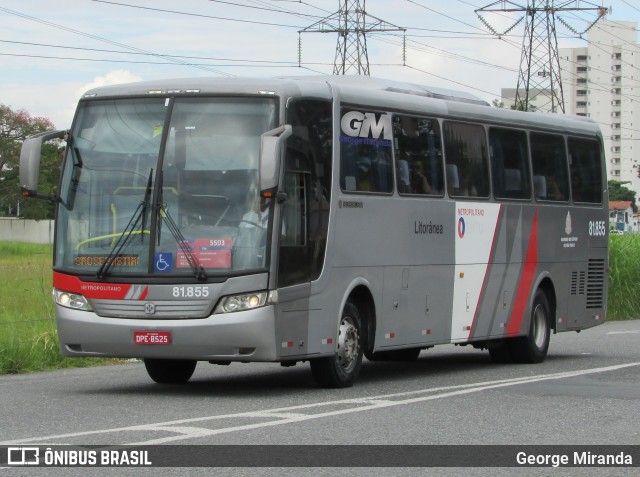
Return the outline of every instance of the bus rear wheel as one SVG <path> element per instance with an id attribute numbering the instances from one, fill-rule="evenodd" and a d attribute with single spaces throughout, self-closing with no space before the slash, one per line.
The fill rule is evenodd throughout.
<path id="1" fill-rule="evenodd" d="M 532 306 L 529 331 L 527 335 L 509 340 L 509 353 L 514 362 L 523 363 L 541 363 L 545 358 L 547 354 L 550 341 L 550 328 L 551 308 L 545 292 L 539 288 L 535 294 Z"/>
<path id="2" fill-rule="evenodd" d="M 148 374 L 153 381 L 160 384 L 184 384 L 190 379 L 196 367 L 197 361 L 193 360 L 152 359 L 144 359 L 144 363 Z"/>
<path id="3" fill-rule="evenodd" d="M 352 386 L 359 374 L 363 357 L 364 341 L 364 333 L 360 313 L 358 308 L 353 301 L 348 300 L 342 313 L 337 340 L 337 353 L 333 356 L 314 359 L 310 361 L 311 370 L 315 380 L 320 386 L 328 388 L 343 388 Z"/>

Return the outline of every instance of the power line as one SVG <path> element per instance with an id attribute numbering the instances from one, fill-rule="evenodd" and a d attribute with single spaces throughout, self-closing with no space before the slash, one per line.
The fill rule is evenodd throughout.
<path id="1" fill-rule="evenodd" d="M 263 11 L 267 11 L 277 13 L 283 13 L 301 17 L 318 19 L 323 18 L 318 15 L 305 14 L 294 12 L 290 10 L 284 10 L 263 6 L 267 4 L 260 2 L 254 2 L 257 6 L 248 5 L 240 4 L 239 3 L 221 0 L 208 0 L 209 2 L 229 5 L 237 7 L 245 8 Z M 103 3 L 111 3 L 109 2 L 105 2 L 102 0 L 91 0 Z"/>
<path id="2" fill-rule="evenodd" d="M 428 53 L 433 55 L 451 59 L 466 63 L 493 68 L 495 68 L 511 72 L 517 72 L 518 70 L 504 66 L 491 63 L 481 60 L 454 53 L 450 51 L 438 48 L 413 40 L 408 40 L 406 43 L 406 48 Z M 380 38 L 376 35 L 371 35 L 378 41 L 403 47 L 403 43 L 399 43 L 389 39 L 384 38 Z M 398 39 L 398 35 L 390 35 L 394 36 Z"/>
<path id="3" fill-rule="evenodd" d="M 17 44 L 29 46 L 34 46 L 46 48 L 53 48 L 74 50 L 107 53 L 144 56 L 156 56 L 155 54 L 117 50 L 70 46 L 16 41 L 0 39 L 1 43 Z M 222 57 L 212 57 L 183 55 L 170 55 L 175 58 L 217 61 L 243 62 L 248 63 L 263 63 L 277 65 L 282 64 L 296 66 L 298 62 L 290 61 L 279 61 L 252 59 L 238 59 Z M 21 56 L 17 54 L 12 54 L 6 53 L 6 55 Z M 156 63 L 159 64 L 172 64 L 170 63 Z M 94 61 L 102 61 L 99 58 Z M 46 58 L 47 56 L 42 56 Z"/>
<path id="4" fill-rule="evenodd" d="M 194 17 L 227 21 L 249 24 L 254 24 L 266 26 L 283 27 L 288 28 L 299 29 L 304 27 L 295 25 L 276 23 L 252 20 L 240 19 L 193 13 L 164 9 L 129 4 L 118 2 L 103 0 L 91 0 L 100 3 L 109 4 L 117 6 L 144 10 Z"/>
<path id="5" fill-rule="evenodd" d="M 135 47 L 121 43 L 67 27 L 45 20 L 2 7 L 0 7 L 0 11 L 24 18 L 51 27 L 89 38 L 110 44 L 133 51 L 147 54 L 158 57 L 183 66 L 191 66 L 225 76 L 234 76 L 227 73 L 219 71 L 199 65 L 192 65 L 181 60 L 173 58 L 170 56 L 162 55 Z"/>
<path id="6" fill-rule="evenodd" d="M 204 61 L 220 61 L 238 63 L 231 65 L 209 65 L 198 62 L 189 62 L 177 63 L 189 66 L 205 68 L 212 66 L 251 67 L 260 68 L 270 65 L 277 67 L 291 67 L 295 66 L 322 74 L 309 68 L 310 65 L 329 65 L 325 63 L 276 61 L 177 55 L 167 55 L 149 52 L 132 50 L 128 52 L 124 51 L 92 49 L 86 47 L 84 51 L 98 51 L 115 54 L 127 54 L 141 56 L 154 56 L 170 62 L 158 61 L 129 61 L 109 59 L 81 58 L 58 56 L 32 55 L 22 55 L 7 53 L 1 53 L 5 56 L 41 57 L 47 59 L 65 59 L 73 61 L 84 61 L 155 64 L 170 64 L 175 61 L 168 58 Z M 514 69 L 464 56 L 448 50 L 435 48 L 410 38 L 419 38 L 427 36 L 415 35 L 406 35 L 409 39 L 406 44 L 406 48 L 470 64 L 500 69 L 506 71 L 515 71 Z M 471 36 L 475 39 L 487 39 L 495 37 L 477 27 L 414 1 L 408 0 L 412 4 L 436 14 L 480 31 L 471 32 L 413 27 L 408 28 L 417 31 L 427 31 L 439 33 L 452 33 Z M 248 5 L 230 1 L 216 0 L 208 0 L 214 3 L 219 3 L 239 7 L 309 18 L 318 18 L 318 16 L 295 12 L 284 8 L 275 8 L 264 2 L 247 0 L 257 6 Z M 130 8 L 157 11 L 166 13 L 210 18 L 223 21 L 232 21 L 246 23 L 252 23 L 249 20 L 216 16 L 196 14 L 135 5 L 121 2 L 102 0 L 92 0 L 96 2 Z M 326 11 L 305 1 L 289 1 L 286 3 L 294 3 L 311 7 L 322 11 Z M 80 50 L 84 49 L 77 47 L 66 47 L 59 45 L 34 44 L 34 46 L 48 46 L 54 48 L 66 48 Z M 291 28 L 297 26 L 278 23 L 259 22 L 262 24 Z M 91 37 L 130 49 L 131 47 L 90 35 L 84 35 Z M 391 40 L 383 39 L 376 36 L 373 40 L 398 45 Z M 500 39 L 515 48 L 520 48 L 507 38 Z M 456 83 L 479 91 L 487 92 L 461 83 Z M 382 66 L 391 66 L 378 63 L 373 63 Z M 450 82 L 450 78 L 443 78 Z M 227 73 L 216 72 L 222 75 Z M 472 4 L 458 0 L 462 3 Z M 0 8 L 3 12 L 8 10 Z M 9 40 L 0 40 L 4 42 Z"/>
<path id="7" fill-rule="evenodd" d="M 60 56 L 44 55 L 24 54 L 0 53 L 0 56 L 35 58 L 59 60 L 66 60 L 90 62 L 116 63 L 131 64 L 171 65 L 175 63 L 172 62 L 152 61 L 143 61 L 90 58 L 68 57 Z M 287 64 L 276 64 L 254 65 L 222 64 L 210 65 L 199 63 L 189 63 L 188 66 L 201 67 L 215 66 L 218 67 L 253 67 L 257 68 L 278 67 L 299 67 L 298 63 L 290 62 Z M 322 63 L 308 63 L 311 64 L 324 64 Z M 227 73 L 226 76 L 235 76 Z M 235 60 L 226 60 L 230 62 Z"/>
<path id="8" fill-rule="evenodd" d="M 449 78 L 415 67 L 408 65 L 403 65 L 410 69 L 421 72 L 425 74 L 439 78 L 455 84 L 481 92 L 486 94 L 495 95 L 495 93 L 484 90 L 464 83 L 458 82 Z"/>
<path id="9" fill-rule="evenodd" d="M 467 23 L 456 18 L 425 6 L 413 0 L 405 0 L 408 2 L 438 15 L 442 16 L 446 18 L 478 30 L 482 31 L 482 29 L 474 25 Z"/>
<path id="10" fill-rule="evenodd" d="M 637 7 L 632 5 L 625 0 L 621 0 L 622 2 L 623 3 L 639 12 L 640 12 L 640 9 Z"/>

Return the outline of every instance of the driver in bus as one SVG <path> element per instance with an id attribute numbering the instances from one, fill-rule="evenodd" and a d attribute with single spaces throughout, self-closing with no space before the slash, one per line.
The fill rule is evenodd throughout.
<path id="1" fill-rule="evenodd" d="M 251 209 L 243 215 L 242 219 L 238 227 L 258 227 L 264 229 L 267 227 L 269 214 L 269 203 L 265 197 L 257 196 L 253 199 Z"/>

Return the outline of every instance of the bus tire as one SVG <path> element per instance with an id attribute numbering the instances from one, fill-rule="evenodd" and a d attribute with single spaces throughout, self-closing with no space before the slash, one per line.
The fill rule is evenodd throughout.
<path id="1" fill-rule="evenodd" d="M 144 363 L 148 374 L 151 379 L 157 383 L 162 384 L 184 384 L 190 379 L 196 367 L 197 361 L 193 360 L 154 359 L 144 359 Z"/>
<path id="2" fill-rule="evenodd" d="M 530 325 L 528 335 L 509 340 L 509 352 L 514 361 L 520 363 L 541 363 L 545 358 L 547 354 L 550 341 L 550 325 L 551 309 L 546 295 L 543 290 L 538 289 L 535 294 L 531 310 Z"/>
<path id="3" fill-rule="evenodd" d="M 327 388 L 345 388 L 353 385 L 359 374 L 363 357 L 364 343 L 364 329 L 361 315 L 358 308 L 350 298 L 346 303 L 341 316 L 337 342 L 337 352 L 334 356 L 311 359 L 310 363 L 312 374 L 318 385 Z"/>

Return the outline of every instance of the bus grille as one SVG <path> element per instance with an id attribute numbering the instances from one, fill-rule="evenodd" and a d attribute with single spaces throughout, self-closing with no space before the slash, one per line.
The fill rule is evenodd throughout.
<path id="1" fill-rule="evenodd" d="M 148 302 L 135 300 L 109 300 L 95 299 L 91 301 L 95 311 L 100 316 L 104 317 L 127 318 L 150 319 L 182 319 L 205 318 L 211 314 L 212 302 L 208 300 L 172 301 L 155 301 L 151 309 L 147 307 Z"/>
<path id="2" fill-rule="evenodd" d="M 606 277 L 605 272 L 605 259 L 590 259 L 588 263 L 587 282 L 587 286 L 586 309 L 597 309 L 604 308 L 604 299 L 605 281 Z"/>

